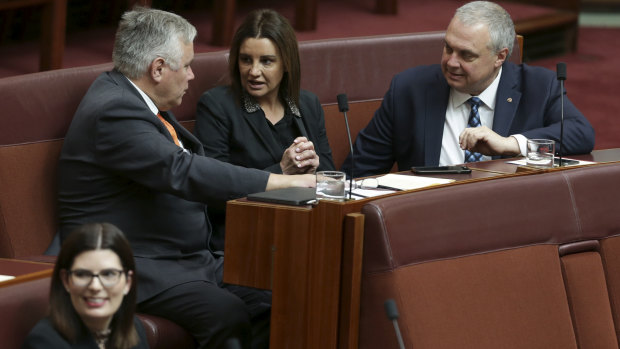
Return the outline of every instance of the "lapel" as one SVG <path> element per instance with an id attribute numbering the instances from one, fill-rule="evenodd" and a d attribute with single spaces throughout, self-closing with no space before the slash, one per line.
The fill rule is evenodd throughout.
<path id="1" fill-rule="evenodd" d="M 309 141 L 310 139 L 310 137 L 305 127 L 303 120 L 301 116 L 293 115 L 293 118 L 295 123 L 298 128 L 299 132 L 300 132 L 301 136 L 306 137 Z"/>
<path id="2" fill-rule="evenodd" d="M 192 152 L 200 155 L 204 155 L 204 150 L 202 145 L 198 139 L 190 132 L 178 122 L 174 116 L 170 112 L 166 112 L 160 111 L 160 113 L 164 119 L 170 123 L 183 143 L 184 147 L 191 150 Z M 173 141 L 172 137 L 164 126 L 165 133 L 172 143 Z"/>
<path id="3" fill-rule="evenodd" d="M 516 76 L 517 74 L 516 70 L 517 68 L 514 64 L 506 63 L 503 67 L 497 92 L 495 110 L 493 120 L 493 131 L 500 135 L 505 137 L 509 135 L 510 127 L 512 125 L 521 97 L 521 93 L 518 88 L 518 84 L 519 82 Z"/>
<path id="4" fill-rule="evenodd" d="M 437 166 L 440 158 L 446 110 L 448 105 L 449 94 L 450 88 L 440 70 L 438 70 L 435 77 L 436 81 L 436 88 L 427 88 L 425 104 L 422 108 L 425 113 L 424 144 L 424 165 L 429 166 Z"/>
<path id="5" fill-rule="evenodd" d="M 184 146 L 193 152 L 204 156 L 204 150 L 199 140 L 190 132 L 178 122 L 172 113 L 168 112 L 160 112 L 160 113 L 164 119 L 170 123 L 177 133 L 183 142 Z M 124 89 L 134 95 L 143 104 L 145 109 L 150 110 L 143 98 L 133 85 L 128 80 L 123 74 L 113 69 L 110 73 L 110 77 L 118 84 L 124 86 Z M 159 121 L 156 116 L 152 116 L 158 121 L 154 123 L 158 128 L 173 144 L 175 142 L 164 124 Z"/>
<path id="6" fill-rule="evenodd" d="M 240 108 L 244 118 L 252 130 L 255 136 L 269 153 L 275 163 L 281 161 L 281 151 L 279 146 L 274 138 L 270 136 L 271 132 L 266 122 L 265 116 L 261 110 L 251 113 L 247 113 L 242 106 L 242 108 Z"/>

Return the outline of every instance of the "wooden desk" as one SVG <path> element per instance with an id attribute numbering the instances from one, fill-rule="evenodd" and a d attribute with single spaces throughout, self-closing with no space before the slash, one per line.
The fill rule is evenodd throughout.
<path id="1" fill-rule="evenodd" d="M 361 260 L 363 248 L 363 232 L 364 216 L 359 213 L 364 204 L 377 198 L 369 198 L 345 202 L 321 201 L 315 206 L 298 207 L 254 202 L 241 199 L 228 202 L 226 222 L 226 245 L 224 271 L 224 282 L 273 290 L 270 343 L 272 348 L 357 348 L 361 273 Z M 454 183 L 436 186 L 434 188 L 515 175 L 511 167 L 511 172 L 473 171 L 469 174 L 442 175 L 441 177 L 456 179 Z M 398 195 L 411 191 L 403 191 L 389 195 Z M 495 162 L 503 168 L 503 162 Z"/>
<path id="2" fill-rule="evenodd" d="M 252 202 L 242 199 L 229 201 L 227 205 L 226 230 L 226 246 L 224 268 L 224 282 L 272 290 L 273 297 L 270 344 L 271 348 L 357 348 L 364 217 L 360 212 L 363 204 L 381 197 L 343 202 L 321 201 L 315 206 L 298 207 Z M 418 189 L 425 190 L 495 179 L 526 175 L 534 175 L 547 172 L 506 163 L 507 159 L 469 164 L 473 171 L 469 174 L 430 175 L 430 176 L 456 179 L 453 183 Z M 573 158 L 592 161 L 620 161 L 620 149 L 611 149 Z M 412 191 L 404 191 L 388 195 L 399 195 Z"/>
<path id="3" fill-rule="evenodd" d="M 596 150 L 593 151 L 589 154 L 574 156 L 566 156 L 567 158 L 571 158 L 579 160 L 587 161 L 600 162 L 604 163 L 605 162 L 615 162 L 620 161 L 620 148 L 612 148 L 614 149 Z"/>
<path id="4" fill-rule="evenodd" d="M 47 277 L 51 276 L 55 264 L 32 262 L 20 260 L 0 258 L 0 275 L 8 275 L 15 276 L 15 278 L 1 282 L 0 283 L 0 287 L 4 287 L 15 284 Z"/>

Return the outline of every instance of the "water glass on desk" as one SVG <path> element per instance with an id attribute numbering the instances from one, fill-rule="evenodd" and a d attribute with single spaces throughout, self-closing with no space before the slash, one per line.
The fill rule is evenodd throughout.
<path id="1" fill-rule="evenodd" d="M 555 142 L 553 140 L 543 139 L 528 139 L 527 144 L 526 161 L 527 165 L 536 167 L 545 168 L 552 168 L 554 163 Z"/>
<path id="2" fill-rule="evenodd" d="M 322 200 L 326 200 L 345 201 L 345 182 L 346 176 L 344 172 L 336 171 L 320 171 L 316 173 L 316 198 Z"/>

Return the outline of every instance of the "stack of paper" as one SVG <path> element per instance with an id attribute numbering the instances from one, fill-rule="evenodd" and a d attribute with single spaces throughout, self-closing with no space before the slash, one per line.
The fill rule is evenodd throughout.
<path id="1" fill-rule="evenodd" d="M 352 194 L 358 197 L 353 199 L 355 199 L 379 196 L 393 193 L 398 190 L 409 190 L 421 188 L 434 185 L 450 183 L 454 181 L 453 179 L 449 179 L 395 174 L 388 174 L 380 177 L 366 179 L 362 181 L 358 181 L 358 187 L 353 190 Z"/>
<path id="2" fill-rule="evenodd" d="M 444 184 L 449 183 L 455 181 L 452 179 L 425 177 L 408 175 L 392 174 L 388 174 L 377 178 L 379 187 L 391 189 L 404 190 L 409 190 L 421 188 L 433 185 Z"/>
<path id="3" fill-rule="evenodd" d="M 0 275 L 0 282 L 10 280 L 16 277 L 13 276 L 7 275 L 6 275 Z"/>

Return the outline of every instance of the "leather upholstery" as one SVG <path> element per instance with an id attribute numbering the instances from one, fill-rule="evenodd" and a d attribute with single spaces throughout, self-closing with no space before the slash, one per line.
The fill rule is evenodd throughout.
<path id="1" fill-rule="evenodd" d="M 364 206 L 365 231 L 360 329 L 360 348 L 397 345 L 393 329 L 385 317 L 381 304 L 388 298 L 396 299 L 401 315 L 399 320 L 406 347 L 423 348 L 547 348 L 618 348 L 620 307 L 620 221 L 617 216 L 620 211 L 620 163 L 463 184 L 412 193 L 372 201 Z M 474 204 L 479 214 L 470 218 L 463 209 Z"/>
<path id="2" fill-rule="evenodd" d="M 314 92 L 323 105 L 336 104 L 336 94 L 347 93 L 350 102 L 382 99 L 394 74 L 411 66 L 438 63 L 443 45 L 444 32 L 430 32 L 393 35 L 306 41 L 299 44 L 301 63 L 302 88 Z M 57 139 L 63 138 L 79 103 L 90 85 L 99 74 L 112 68 L 111 63 L 41 72 L 0 79 L 0 93 L 5 101 L 4 112 L 7 117 L 0 131 L 0 146 Z M 216 86 L 228 83 L 227 67 L 228 51 L 197 53 L 191 66 L 196 76 L 190 83 L 182 105 L 172 110 L 179 121 L 194 121 L 197 102 L 203 92 Z M 516 49 L 510 61 L 520 62 L 519 53 Z"/>
<path id="3" fill-rule="evenodd" d="M 0 308 L 4 312 L 0 320 L 0 336 L 3 348 L 19 348 L 27 334 L 38 321 L 47 314 L 49 297 L 50 277 L 0 288 Z M 178 326 L 166 319 L 144 314 L 137 315 L 143 323 L 151 348 L 194 348 L 193 338 Z"/>
<path id="4" fill-rule="evenodd" d="M 0 309 L 2 309 L 2 316 L 0 316 L 0 339 L 3 348 L 9 348 L 13 349 L 20 348 L 27 335 L 37 322 L 47 314 L 49 298 L 49 291 L 51 278 L 47 277 L 42 279 L 3 287 L 0 287 Z"/>

